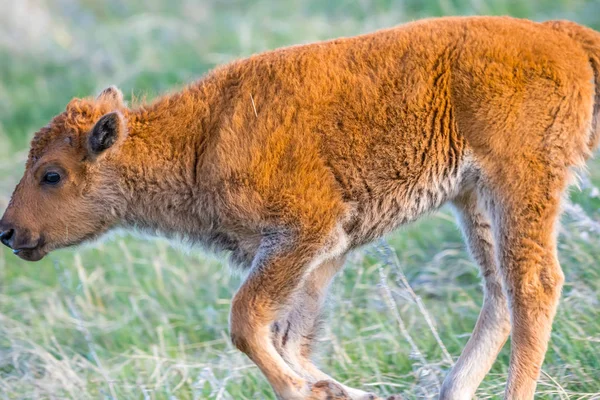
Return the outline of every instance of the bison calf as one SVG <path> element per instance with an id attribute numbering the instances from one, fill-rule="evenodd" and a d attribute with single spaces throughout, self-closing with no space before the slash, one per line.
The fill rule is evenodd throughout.
<path id="1" fill-rule="evenodd" d="M 1 241 L 24 260 L 36 261 L 55 249 L 91 240 L 117 227 L 134 228 L 231 252 L 231 262 L 249 271 L 231 306 L 230 330 L 233 343 L 259 366 L 280 399 L 367 399 L 375 396 L 338 384 L 310 361 L 312 343 L 328 284 L 343 265 L 345 254 L 446 203 L 452 203 L 472 255 L 479 265 L 485 280 L 485 301 L 472 337 L 442 386 L 441 399 L 471 399 L 512 329 L 512 351 L 505 398 L 532 400 L 549 338 L 552 322 L 564 279 L 556 255 L 556 233 L 560 204 L 574 167 L 581 167 L 598 143 L 600 34 L 565 20 L 543 23 L 507 18 L 474 17 L 424 20 L 362 36 L 286 48 L 250 57 L 217 69 L 185 89 L 144 106 L 128 109 L 119 90 L 110 86 L 95 99 L 75 99 L 33 138 L 25 172 L 0 223 Z"/>

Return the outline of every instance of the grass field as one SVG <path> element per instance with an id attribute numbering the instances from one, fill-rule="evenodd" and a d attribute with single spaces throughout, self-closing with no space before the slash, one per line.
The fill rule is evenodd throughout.
<path id="1" fill-rule="evenodd" d="M 266 381 L 246 357 L 234 350 L 228 339 L 227 320 L 230 299 L 242 277 L 232 275 L 222 261 L 193 249 L 185 252 L 161 240 L 143 240 L 117 234 L 102 243 L 55 252 L 38 264 L 23 263 L 4 248 L 0 248 L 0 399 L 270 399 L 274 398 Z M 432 2 L 379 0 L 345 1 L 186 1 L 0 0 L 0 212 L 4 209 L 23 168 L 28 142 L 34 132 L 60 111 L 73 96 L 90 96 L 109 84 L 117 84 L 127 96 L 151 98 L 164 91 L 177 89 L 220 63 L 276 47 L 365 32 L 426 16 L 453 14 L 505 14 L 536 19 L 569 18 L 600 29 L 600 1 L 441 0 Z M 324 330 L 319 363 L 342 382 L 384 394 L 402 393 L 408 398 L 435 398 L 442 380 L 470 336 L 483 298 L 477 268 L 467 255 L 451 214 L 444 209 L 388 238 L 393 253 L 382 243 L 353 254 L 335 283 L 328 308 L 331 324 Z M 593 185 L 600 185 L 600 162 L 594 161 L 580 188 L 573 190 L 560 233 L 560 257 L 567 280 L 538 390 L 540 399 L 600 399 L 600 193 Z M 480 399 L 500 398 L 505 383 L 509 354 L 507 345 L 477 394 Z"/>

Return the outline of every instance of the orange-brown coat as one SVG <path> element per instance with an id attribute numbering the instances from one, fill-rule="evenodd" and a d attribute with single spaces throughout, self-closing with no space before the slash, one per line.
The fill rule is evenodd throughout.
<path id="1" fill-rule="evenodd" d="M 600 136 L 596 122 L 600 104 L 600 34 L 565 20 L 540 23 L 509 18 L 472 17 L 423 20 L 371 34 L 270 51 L 221 67 L 181 91 L 144 106 L 127 108 L 118 89 L 109 87 L 96 99 L 75 99 L 34 138 L 25 172 L 0 223 L 1 240 L 25 259 L 36 260 L 55 248 L 78 244 L 119 226 L 139 229 L 231 252 L 232 262 L 250 270 L 249 275 L 232 302 L 231 331 L 233 342 L 259 366 L 281 399 L 372 398 L 369 394 L 338 384 L 310 363 L 310 352 L 326 287 L 343 263 L 345 254 L 448 202 L 454 206 L 470 250 L 485 277 L 485 302 L 472 338 L 442 387 L 441 399 L 470 399 L 512 330 L 512 351 L 506 398 L 532 399 L 564 278 L 556 258 L 556 225 L 561 201 L 573 167 L 581 166 L 597 145 Z"/>

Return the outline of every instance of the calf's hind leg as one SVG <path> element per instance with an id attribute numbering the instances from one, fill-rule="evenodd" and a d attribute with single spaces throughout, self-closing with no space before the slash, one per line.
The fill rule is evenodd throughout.
<path id="1" fill-rule="evenodd" d="M 487 207 L 489 207 L 497 250 L 498 265 L 503 280 L 511 318 L 511 353 L 505 399 L 516 400 L 529 400 L 534 398 L 536 386 L 550 337 L 551 329 L 564 279 L 557 257 L 557 227 L 561 201 L 566 187 L 568 172 L 564 147 L 553 147 L 551 143 L 542 142 L 543 148 L 523 148 L 508 161 L 505 155 L 487 159 L 482 168 L 485 179 L 484 187 Z M 558 131 L 552 130 L 545 133 L 546 140 L 554 139 Z"/>
<path id="2" fill-rule="evenodd" d="M 496 225 L 495 230 L 501 270 L 504 278 L 511 315 L 512 330 L 511 339 L 511 354 L 505 398 L 517 400 L 533 399 L 537 382 L 549 341 L 552 323 L 558 303 L 564 278 L 556 254 L 556 228 L 562 191 L 564 186 L 562 181 L 558 180 L 555 174 L 548 173 L 545 178 L 530 177 L 520 192 L 515 191 L 511 193 L 514 198 L 501 198 L 493 202 Z"/>
<path id="3" fill-rule="evenodd" d="M 506 299 L 502 290 L 501 277 L 497 267 L 491 223 L 478 199 L 477 191 L 470 191 L 453 200 L 453 205 L 469 250 L 473 258 L 477 262 L 484 280 L 484 302 L 473 332 L 459 359 L 444 381 L 439 398 L 445 400 L 469 400 L 473 397 L 477 388 L 490 369 L 498 354 L 508 337 L 510 329 L 509 314 Z"/>

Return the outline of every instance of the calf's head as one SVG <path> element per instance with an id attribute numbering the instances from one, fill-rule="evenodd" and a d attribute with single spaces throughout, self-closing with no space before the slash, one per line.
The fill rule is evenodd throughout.
<path id="1" fill-rule="evenodd" d="M 117 222 L 120 199 L 115 161 L 118 157 L 119 149 L 127 134 L 125 117 L 126 111 L 121 92 L 114 87 L 108 87 L 95 99 L 74 99 L 67 106 L 66 110 L 57 116 L 46 126 L 36 133 L 32 142 L 24 174 L 14 191 L 0 223 L 0 241 L 23 259 L 37 262 L 51 250 L 77 244 L 96 237 L 110 229 Z"/>

